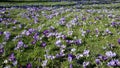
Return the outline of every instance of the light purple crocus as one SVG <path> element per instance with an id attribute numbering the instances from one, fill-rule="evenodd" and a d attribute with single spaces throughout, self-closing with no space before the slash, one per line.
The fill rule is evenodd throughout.
<path id="1" fill-rule="evenodd" d="M 120 67 L 120 61 L 118 60 L 112 60 L 106 64 L 109 66 L 115 67 L 118 66 Z"/>
<path id="2" fill-rule="evenodd" d="M 18 49 L 24 45 L 23 41 L 21 40 L 19 41 L 18 42 L 17 47 Z"/>
<path id="3" fill-rule="evenodd" d="M 71 63 L 69 68 L 73 68 L 73 65 Z"/>
<path id="4" fill-rule="evenodd" d="M 107 57 L 111 57 L 111 58 L 116 56 L 116 53 L 111 51 L 108 51 L 105 53 Z"/>
<path id="5" fill-rule="evenodd" d="M 86 68 L 90 63 L 91 62 L 83 62 L 83 67 Z"/>
<path id="6" fill-rule="evenodd" d="M 83 55 L 88 57 L 90 52 L 90 50 L 84 50 Z"/>
<path id="7" fill-rule="evenodd" d="M 11 34 L 9 33 L 11 32 L 4 32 L 5 35 L 5 39 L 8 40 Z"/>
<path id="8" fill-rule="evenodd" d="M 14 53 L 11 53 L 9 57 L 10 62 L 11 61 L 14 61 L 16 59 L 14 55 Z"/>

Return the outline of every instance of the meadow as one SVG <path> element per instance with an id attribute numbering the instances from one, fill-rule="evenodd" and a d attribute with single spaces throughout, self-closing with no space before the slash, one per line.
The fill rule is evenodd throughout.
<path id="1" fill-rule="evenodd" d="M 57 2 L 56 3 L 52 2 L 37 3 L 37 5 L 43 5 L 42 7 L 40 6 L 34 7 L 36 6 L 28 6 L 29 5 L 33 5 L 33 3 L 28 4 L 25 8 L 26 3 L 13 4 L 7 3 L 2 2 L 0 5 L 0 17 L 0 68 L 115 68 L 113 67 L 118 68 L 120 67 L 120 17 L 120 3 L 112 4 L 101 4 L 85 5 L 79 4 L 75 5 L 67 5 L 71 3 Z M 64 5 L 62 6 L 55 6 L 57 5 Z M 17 6 L 24 6 L 22 7 L 15 7 Z M 72 4 L 76 3 L 72 2 Z"/>

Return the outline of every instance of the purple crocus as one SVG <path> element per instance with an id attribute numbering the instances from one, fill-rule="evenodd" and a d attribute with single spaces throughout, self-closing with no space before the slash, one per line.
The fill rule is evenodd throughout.
<path id="1" fill-rule="evenodd" d="M 36 42 L 36 40 L 34 40 L 30 43 L 33 44 L 37 43 Z"/>
<path id="2" fill-rule="evenodd" d="M 0 35 L 4 34 L 2 33 L 4 32 L 0 31 Z"/>
<path id="3" fill-rule="evenodd" d="M 90 63 L 91 62 L 83 62 L 83 67 L 86 68 Z"/>
<path id="4" fill-rule="evenodd" d="M 100 64 L 101 63 L 100 59 L 95 59 L 95 63 L 98 64 Z"/>
<path id="5" fill-rule="evenodd" d="M 89 28 L 87 31 L 86 29 L 86 33 L 90 33 L 90 32 Z"/>
<path id="6" fill-rule="evenodd" d="M 86 17 L 82 17 L 82 21 L 85 21 L 86 19 Z"/>
<path id="7" fill-rule="evenodd" d="M 112 26 L 116 26 L 117 23 L 116 22 L 112 22 L 111 25 Z"/>
<path id="8" fill-rule="evenodd" d="M 100 60 L 104 60 L 104 61 L 108 59 L 108 57 L 106 56 L 100 55 L 99 53 L 98 57 Z"/>
<path id="9" fill-rule="evenodd" d="M 112 60 L 106 64 L 109 66 L 116 67 L 116 66 L 120 66 L 120 61 L 118 60 Z"/>
<path id="10" fill-rule="evenodd" d="M 68 62 L 72 62 L 72 57 L 70 56 L 68 56 Z"/>
<path id="11" fill-rule="evenodd" d="M 111 58 L 116 56 L 116 53 L 111 51 L 108 51 L 105 53 L 107 57 L 111 57 Z"/>
<path id="12" fill-rule="evenodd" d="M 24 44 L 21 39 L 20 41 L 18 41 L 17 47 L 18 49 L 24 45 Z"/>
<path id="13" fill-rule="evenodd" d="M 82 44 L 82 40 L 80 39 L 73 41 L 76 42 L 74 43 L 78 45 Z"/>
<path id="14" fill-rule="evenodd" d="M 120 44 L 120 37 L 118 40 L 118 44 Z"/>
<path id="15" fill-rule="evenodd" d="M 39 40 L 39 36 L 36 32 L 34 36 L 33 35 L 34 40 Z"/>
<path id="16" fill-rule="evenodd" d="M 49 30 L 44 30 L 43 33 L 46 37 L 47 36 L 49 32 Z"/>
<path id="17" fill-rule="evenodd" d="M 32 68 L 32 64 L 30 63 L 29 62 L 26 66 L 26 68 Z"/>
<path id="18" fill-rule="evenodd" d="M 4 48 L 0 48 L 0 54 L 3 54 L 4 50 Z"/>
<path id="19" fill-rule="evenodd" d="M 11 32 L 4 32 L 5 35 L 5 39 L 8 40 L 11 34 L 9 33 Z"/>
<path id="20" fill-rule="evenodd" d="M 74 59 L 76 56 L 72 54 L 68 54 L 68 61 L 71 62 L 73 58 Z"/>
<path id="21" fill-rule="evenodd" d="M 69 68 L 73 68 L 73 65 L 71 63 Z"/>
<path id="22" fill-rule="evenodd" d="M 47 45 L 46 42 L 42 42 L 41 45 L 43 47 L 45 47 Z"/>
<path id="23" fill-rule="evenodd" d="M 55 43 L 56 46 L 60 47 L 62 44 L 61 40 L 57 40 Z"/>
<path id="24" fill-rule="evenodd" d="M 88 57 L 90 52 L 90 50 L 84 50 L 83 55 Z"/>
<path id="25" fill-rule="evenodd" d="M 30 32 L 28 31 L 27 30 L 25 34 L 28 36 L 30 35 Z"/>
<path id="26" fill-rule="evenodd" d="M 11 53 L 9 57 L 10 62 L 11 61 L 15 61 L 16 57 L 15 59 L 14 53 Z"/>

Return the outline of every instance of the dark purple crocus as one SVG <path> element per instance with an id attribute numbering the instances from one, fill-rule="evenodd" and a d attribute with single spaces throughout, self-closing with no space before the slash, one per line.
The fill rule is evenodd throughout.
<path id="1" fill-rule="evenodd" d="M 26 66 L 26 68 L 32 68 L 32 64 L 30 63 L 29 62 Z"/>
<path id="2" fill-rule="evenodd" d="M 4 32 L 0 31 L 0 35 L 4 34 L 2 33 Z"/>
<path id="3" fill-rule="evenodd" d="M 120 37 L 118 40 L 118 44 L 120 44 Z"/>
<path id="4" fill-rule="evenodd" d="M 47 36 L 49 32 L 49 30 L 44 30 L 43 33 L 46 37 Z"/>
<path id="5" fill-rule="evenodd" d="M 45 47 L 47 45 L 46 42 L 42 42 L 41 45 L 43 47 Z"/>

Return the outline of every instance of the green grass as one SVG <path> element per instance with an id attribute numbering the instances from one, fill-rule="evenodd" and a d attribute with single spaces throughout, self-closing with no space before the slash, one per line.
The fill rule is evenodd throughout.
<path id="1" fill-rule="evenodd" d="M 28 62 L 32 63 L 33 68 L 37 67 L 35 66 L 40 66 L 41 68 L 42 61 L 45 60 L 44 54 L 46 54 L 45 50 L 46 51 L 48 48 L 48 55 L 55 55 L 60 52 L 60 48 L 55 45 L 56 40 L 58 40 L 57 38 L 53 37 L 47 38 L 49 39 L 44 38 L 33 45 L 31 43 L 33 40 L 33 34 L 29 36 L 22 35 L 24 36 L 22 38 L 18 38 L 14 41 L 12 41 L 13 37 L 20 35 L 23 30 L 26 30 L 30 28 L 33 28 L 37 30 L 37 32 L 40 32 L 40 35 L 38 36 L 42 37 L 43 36 L 42 32 L 47 29 L 49 29 L 50 26 L 54 26 L 59 34 L 61 32 L 65 35 L 73 39 L 74 39 L 75 36 L 78 39 L 82 39 L 83 42 L 85 42 L 81 45 L 80 46 L 73 44 L 70 46 L 65 43 L 65 41 L 60 38 L 65 46 L 66 46 L 65 51 L 66 56 L 65 57 L 52 60 L 48 59 L 48 62 L 46 68 L 69 68 L 69 63 L 67 60 L 67 54 L 68 54 L 72 52 L 68 49 L 75 48 L 76 48 L 76 51 L 71 54 L 74 54 L 75 55 L 79 53 L 84 53 L 82 52 L 86 49 L 90 50 L 90 56 L 88 57 L 83 57 L 77 60 L 78 59 L 73 59 L 72 64 L 73 62 L 73 68 L 79 68 L 83 65 L 76 62 L 90 61 L 92 65 L 95 65 L 95 60 L 97 55 L 100 54 L 105 55 L 105 52 L 111 50 L 114 52 L 116 52 L 117 55 L 120 56 L 120 47 L 117 41 L 120 37 L 120 35 L 116 32 L 120 30 L 120 27 L 117 28 L 109 26 L 105 26 L 105 24 L 109 24 L 114 21 L 116 22 L 120 22 L 119 20 L 113 19 L 108 18 L 108 15 L 111 14 L 116 15 L 114 16 L 120 15 L 120 9 L 115 9 L 113 8 L 113 10 L 109 9 L 106 9 L 107 7 L 117 7 L 119 6 L 119 2 L 118 4 L 113 4 L 97 5 L 80 5 L 80 7 L 83 7 L 84 6 L 84 9 L 77 9 L 75 6 L 71 7 L 69 6 L 63 7 L 65 10 L 58 8 L 54 9 L 58 12 L 61 12 L 66 10 L 68 9 L 72 9 L 72 11 L 65 12 L 61 13 L 57 16 L 55 16 L 51 19 L 48 19 L 44 16 L 42 14 L 43 11 L 48 15 L 52 13 L 52 10 L 37 10 L 33 13 L 36 13 L 40 15 L 38 16 L 39 22 L 36 24 L 34 24 L 34 20 L 33 18 L 29 19 L 25 18 L 22 18 L 22 14 L 25 13 L 29 13 L 29 10 L 21 8 L 22 9 L 7 9 L 6 12 L 7 12 L 11 15 L 6 16 L 18 21 L 20 23 L 15 24 L 9 24 L 9 27 L 6 27 L 6 25 L 0 23 L 0 31 L 8 31 L 11 33 L 12 37 L 7 41 L 6 45 L 4 45 L 5 52 L 0 57 L 0 67 L 2 68 L 2 67 L 4 60 L 8 60 L 9 55 L 13 52 L 15 53 L 15 56 L 18 62 L 18 64 L 25 66 Z M 22 6 L 27 4 L 28 5 L 58 5 L 69 4 L 69 2 L 54 2 L 56 3 L 51 2 L 47 3 L 48 2 L 36 3 L 28 3 L 30 4 L 24 3 L 10 3 L 12 4 L 4 3 L 4 2 L 0 4 L 2 6 L 16 6 L 14 5 Z M 82 24 L 83 25 L 77 25 L 70 27 L 72 28 L 68 28 L 65 26 L 57 25 L 59 21 L 62 17 L 65 17 L 66 19 L 66 23 L 70 23 L 77 15 L 79 17 L 78 22 Z M 21 48 L 18 50 L 14 50 L 14 49 L 17 44 L 18 40 L 22 40 L 24 43 L 28 45 L 28 48 Z M 81 34 L 81 30 L 80 32 L 81 27 L 84 31 L 88 29 L 91 31 L 88 35 L 87 34 L 84 38 Z M 107 35 L 103 36 L 102 33 L 107 29 L 105 28 L 109 28 L 109 30 L 114 34 L 112 35 Z M 100 34 L 97 38 L 95 35 L 95 29 L 98 28 L 101 33 Z M 47 44 L 46 48 L 40 47 L 40 45 L 42 41 L 46 42 Z M 109 60 L 103 62 L 103 65 L 101 65 L 101 68 L 105 68 L 108 66 L 106 65 Z M 109 44 L 113 44 L 117 47 L 113 49 L 111 49 L 108 45 L 107 47 L 108 42 Z M 1 35 L 0 38 L 0 43 L 4 42 L 3 37 L 4 39 L 4 35 Z M 89 13 L 87 12 L 88 8 L 91 10 L 95 10 L 95 12 L 91 13 Z M 69 36 L 68 35 L 68 31 L 73 31 L 73 35 Z M 93 18 L 98 17 L 102 18 L 100 20 L 96 20 Z M 19 28 L 19 26 L 20 24 L 24 24 L 23 28 Z M 82 21 L 82 17 L 86 17 L 87 19 L 84 21 Z M 11 61 L 4 65 L 11 65 Z M 12 28 L 13 26 L 17 27 L 14 31 Z M 104 47 L 108 48 L 105 50 L 102 48 Z M 41 30 L 37 28 L 41 26 Z M 89 24 L 90 22 L 94 23 L 90 25 Z M 99 68 L 99 66 L 94 66 L 97 68 Z M 79 10 L 79 12 L 77 11 L 73 11 L 75 10 Z M 18 65 L 14 67 L 15 68 L 17 68 Z M 39 58 L 41 61 L 38 61 Z M 105 9 L 101 9 L 104 7 Z M 94 7 L 99 7 L 97 8 Z M 118 59 L 120 60 L 119 58 L 116 59 Z M 21 51 L 22 49 L 22 53 Z"/>

